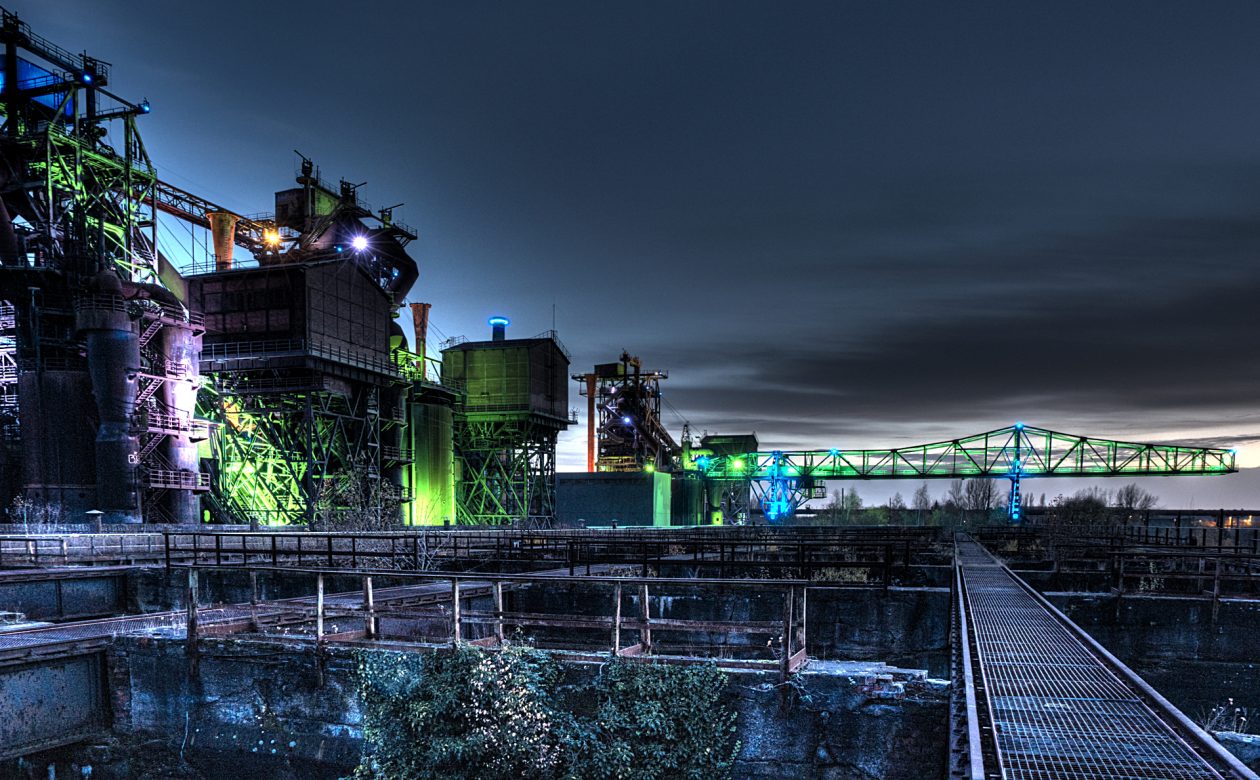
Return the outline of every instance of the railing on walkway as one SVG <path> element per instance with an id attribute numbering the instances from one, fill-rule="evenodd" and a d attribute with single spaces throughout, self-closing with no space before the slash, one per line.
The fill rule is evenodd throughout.
<path id="1" fill-rule="evenodd" d="M 316 567 L 280 567 L 184 563 L 173 566 L 187 570 L 189 594 L 196 593 L 199 572 L 212 568 L 314 579 L 315 598 L 254 603 L 255 609 L 272 614 L 277 610 L 302 614 L 313 627 L 309 635 L 295 630 L 292 620 L 287 621 L 285 636 L 291 639 L 307 636 L 317 643 L 365 643 L 393 649 L 429 647 L 466 642 L 490 648 L 506 642 L 515 629 L 562 629 L 567 641 L 558 650 L 582 657 L 645 657 L 675 663 L 698 661 L 696 642 L 676 642 L 676 637 L 702 636 L 721 651 L 713 660 L 723 667 L 777 670 L 784 681 L 806 661 L 806 603 L 810 583 L 797 580 L 704 580 L 609 576 L 571 577 L 564 574 L 479 574 L 460 576 L 444 573 L 369 569 L 351 570 Z M 778 593 L 780 605 L 771 620 L 701 620 L 659 616 L 662 603 L 698 589 L 738 593 L 745 598 L 762 599 Z M 510 609 L 507 593 L 540 588 L 539 604 L 566 603 L 583 604 L 583 612 Z M 382 631 L 381 621 L 388 618 L 424 624 L 426 633 L 418 641 L 401 641 Z M 358 578 L 360 591 L 330 595 L 326 591 L 329 578 Z M 257 629 L 257 621 L 243 619 L 210 627 L 215 635 Z M 186 621 L 190 652 L 195 654 L 199 635 L 198 610 L 190 607 Z M 732 637 L 766 637 L 766 641 L 731 642 Z M 439 611 L 419 605 L 426 602 L 448 605 Z M 377 591 L 376 584 L 387 579 L 395 587 Z M 489 602 L 489 608 L 475 608 L 473 598 Z M 433 636 L 435 617 L 441 636 Z"/>
<path id="2" fill-rule="evenodd" d="M 692 529 L 599 531 L 474 531 L 420 530 L 410 533 L 373 533 L 273 531 L 208 533 L 192 529 L 166 532 L 167 559 L 190 560 L 201 565 L 317 565 L 330 568 L 367 566 L 414 570 L 437 568 L 562 568 L 572 575 L 589 574 L 600 565 L 630 565 L 644 576 L 662 573 L 662 567 L 681 566 L 701 577 L 775 576 L 858 585 L 888 586 L 912 566 L 925 563 L 948 563 L 948 550 L 935 540 L 935 533 L 906 532 L 895 529 L 830 534 L 778 532 L 693 533 Z"/>

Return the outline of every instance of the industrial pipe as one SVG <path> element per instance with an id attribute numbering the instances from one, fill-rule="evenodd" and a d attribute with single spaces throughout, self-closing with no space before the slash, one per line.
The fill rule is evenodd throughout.
<path id="1" fill-rule="evenodd" d="M 206 212 L 206 218 L 210 223 L 213 243 L 216 271 L 230 270 L 233 266 L 233 257 L 235 242 L 235 227 L 240 217 L 229 212 L 221 211 Z"/>

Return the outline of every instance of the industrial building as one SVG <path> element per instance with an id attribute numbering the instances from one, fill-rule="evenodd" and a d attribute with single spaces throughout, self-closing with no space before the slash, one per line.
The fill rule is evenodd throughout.
<path id="1" fill-rule="evenodd" d="M 46 41 L 7 11 L 4 16 L 3 155 L 7 170 L 0 210 L 0 501 L 42 521 L 77 522 L 101 515 L 106 522 L 338 526 L 546 521 L 554 514 L 555 436 L 567 426 L 567 354 L 553 333 L 528 340 L 472 342 L 449 346 L 441 373 L 425 348 L 428 304 L 411 305 L 420 343 L 412 350 L 396 320 L 419 271 L 405 247 L 417 236 L 387 209 L 370 210 L 351 182 L 327 183 L 304 157 L 296 186 L 276 192 L 273 213 L 247 217 L 161 180 L 140 139 L 138 122 L 151 108 L 109 92 L 109 66 Z M 210 233 L 213 254 L 180 268 L 162 250 L 158 224 L 172 217 Z"/>
<path id="2" fill-rule="evenodd" d="M 456 340 L 443 350 L 442 384 L 459 388 L 454 429 L 454 449 L 456 461 L 456 512 L 460 524 L 500 524 L 520 521 L 546 525 L 555 517 L 555 455 L 558 436 L 572 421 L 569 415 L 567 378 L 570 356 L 553 331 L 528 339 L 506 339 L 507 318 L 492 317 L 492 338 L 487 341 Z"/>

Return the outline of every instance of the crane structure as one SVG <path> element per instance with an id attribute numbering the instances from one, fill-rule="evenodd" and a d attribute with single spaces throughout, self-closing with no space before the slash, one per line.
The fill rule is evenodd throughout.
<path id="1" fill-rule="evenodd" d="M 1068 434 L 1019 424 L 962 438 L 914 446 L 886 449 L 790 451 L 759 451 L 719 456 L 699 455 L 696 464 L 707 480 L 745 480 L 768 520 L 775 522 L 792 516 L 829 479 L 925 479 L 1006 478 L 1011 484 L 1008 512 L 1012 522 L 1019 523 L 1022 513 L 1021 480 L 1036 477 L 1131 477 L 1219 475 L 1237 472 L 1235 450 L 1198 446 L 1137 443 Z"/>
<path id="2" fill-rule="evenodd" d="M 668 378 L 668 371 L 644 370 L 640 359 L 623 351 L 618 362 L 596 365 L 591 373 L 572 375 L 572 379 L 581 383 L 580 394 L 587 398 L 587 472 L 626 472 L 668 470 L 681 451 L 661 420 L 661 381 Z"/>

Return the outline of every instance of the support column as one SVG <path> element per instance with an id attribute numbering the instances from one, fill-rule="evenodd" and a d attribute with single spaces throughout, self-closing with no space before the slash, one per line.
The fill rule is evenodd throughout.
<path id="1" fill-rule="evenodd" d="M 1008 516 L 1012 525 L 1019 525 L 1022 521 L 1022 506 L 1021 483 L 1021 475 L 1017 472 L 1010 476 L 1011 485 L 1009 497 L 1008 510 Z"/>

